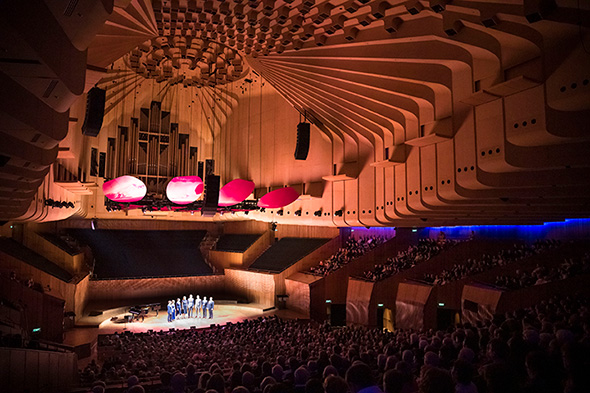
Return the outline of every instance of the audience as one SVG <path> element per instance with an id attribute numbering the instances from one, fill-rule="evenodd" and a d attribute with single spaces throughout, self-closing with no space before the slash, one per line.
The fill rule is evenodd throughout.
<path id="1" fill-rule="evenodd" d="M 441 251 L 458 243 L 458 241 L 453 240 L 449 240 L 443 237 L 438 240 L 426 239 L 420 239 L 416 246 L 411 246 L 405 251 L 400 251 L 396 257 L 388 258 L 384 264 L 377 265 L 371 270 L 363 272 L 362 277 L 369 280 L 374 281 L 382 280 L 400 272 L 411 268 L 420 262 L 425 261 L 440 253 Z"/>
<path id="2" fill-rule="evenodd" d="M 517 270 L 514 275 L 500 275 L 496 277 L 494 284 L 499 287 L 512 290 L 530 287 L 535 285 L 539 285 L 555 281 L 562 280 L 578 275 L 590 273 L 590 254 L 586 253 L 582 258 L 576 259 L 567 259 L 557 267 L 536 266 L 532 271 Z"/>
<path id="3" fill-rule="evenodd" d="M 560 245 L 560 241 L 550 240 L 538 240 L 532 244 L 514 245 L 512 248 L 500 251 L 497 255 L 490 255 L 486 254 L 477 259 L 468 259 L 464 264 L 455 264 L 451 269 L 445 270 L 438 274 L 424 274 L 424 280 L 435 285 L 442 285 L 476 274 L 486 271 L 494 267 L 507 265 L 507 264 L 519 261 L 525 258 L 545 252 L 550 249 L 554 249 Z"/>
<path id="4" fill-rule="evenodd" d="M 183 330 L 137 334 L 115 334 L 99 337 L 99 353 L 108 348 L 112 355 L 100 366 L 91 363 L 81 374 L 82 380 L 97 387 L 96 380 L 111 382 L 126 380 L 132 383 L 148 376 L 160 376 L 163 385 L 145 387 L 147 392 L 254 393 L 263 392 L 356 393 L 383 392 L 390 393 L 439 393 L 548 392 L 571 393 L 590 391 L 590 312 L 588 298 L 554 298 L 537 305 L 473 324 L 468 323 L 439 331 L 387 331 L 355 327 L 334 328 L 329 325 L 268 317 L 202 330 Z"/>
<path id="5" fill-rule="evenodd" d="M 345 247 L 341 248 L 333 255 L 328 259 L 320 262 L 318 266 L 312 267 L 309 272 L 313 274 L 325 276 L 339 269 L 347 264 L 351 261 L 361 256 L 385 242 L 385 238 L 378 236 L 370 236 L 368 237 L 362 237 L 358 239 L 354 238 L 349 238 L 346 243 Z"/>

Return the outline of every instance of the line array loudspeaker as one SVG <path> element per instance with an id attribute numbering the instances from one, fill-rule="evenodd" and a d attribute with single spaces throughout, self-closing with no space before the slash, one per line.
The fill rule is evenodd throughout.
<path id="1" fill-rule="evenodd" d="M 310 141 L 310 123 L 301 122 L 297 126 L 297 142 L 296 149 L 294 154 L 295 160 L 306 160 L 309 151 Z"/>
<path id="2" fill-rule="evenodd" d="M 82 134 L 95 137 L 99 134 L 103 121 L 106 97 L 106 90 L 95 87 L 88 92 L 87 97 L 86 113 L 82 129 Z"/>

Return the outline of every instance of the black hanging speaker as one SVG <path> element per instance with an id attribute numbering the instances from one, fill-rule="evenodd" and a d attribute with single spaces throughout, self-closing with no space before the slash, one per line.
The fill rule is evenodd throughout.
<path id="1" fill-rule="evenodd" d="M 217 208 L 219 199 L 220 181 L 220 176 L 216 175 L 208 175 L 206 177 L 204 193 L 204 207 L 212 207 Z"/>
<path id="2" fill-rule="evenodd" d="M 297 125 L 297 142 L 296 149 L 294 154 L 295 160 L 306 160 L 309 151 L 310 141 L 310 123 L 302 122 Z"/>
<path id="3" fill-rule="evenodd" d="M 220 176 L 216 175 L 209 175 L 205 177 L 204 202 L 201 211 L 201 215 L 207 217 L 213 217 L 217 212 L 219 198 L 220 182 Z"/>
<path id="4" fill-rule="evenodd" d="M 100 88 L 94 87 L 87 94 L 87 100 L 86 113 L 82 129 L 82 133 L 85 135 L 96 137 L 99 133 L 102 126 L 104 114 L 106 95 L 106 91 Z"/>

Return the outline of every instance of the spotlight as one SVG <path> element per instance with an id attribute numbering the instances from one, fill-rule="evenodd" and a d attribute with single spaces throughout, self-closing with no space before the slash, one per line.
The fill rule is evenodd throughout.
<path id="1" fill-rule="evenodd" d="M 302 209 L 298 209 L 300 210 L 296 210 L 294 213 L 295 216 L 301 216 L 302 214 Z"/>
<path id="2" fill-rule="evenodd" d="M 277 215 L 282 216 L 283 216 L 284 212 L 283 209 L 281 209 L 277 211 Z"/>
<path id="3" fill-rule="evenodd" d="M 91 228 L 92 230 L 96 230 L 98 226 L 98 223 L 96 219 L 92 219 L 91 222 Z"/>
<path id="4" fill-rule="evenodd" d="M 343 216 L 343 210 L 341 209 L 334 212 L 335 217 L 336 216 L 341 217 Z"/>
<path id="5" fill-rule="evenodd" d="M 314 216 L 319 217 L 321 217 L 322 213 L 322 212 L 321 208 L 320 210 L 318 210 L 314 212 Z"/>

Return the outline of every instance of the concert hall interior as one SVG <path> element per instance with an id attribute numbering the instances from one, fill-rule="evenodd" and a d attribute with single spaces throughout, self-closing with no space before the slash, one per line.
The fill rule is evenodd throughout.
<path id="1" fill-rule="evenodd" d="M 590 7 L 586 0 L 0 0 L 0 392 L 375 393 L 590 392 Z"/>

